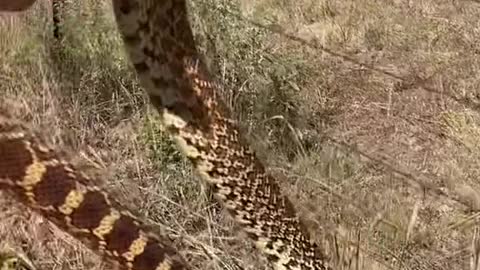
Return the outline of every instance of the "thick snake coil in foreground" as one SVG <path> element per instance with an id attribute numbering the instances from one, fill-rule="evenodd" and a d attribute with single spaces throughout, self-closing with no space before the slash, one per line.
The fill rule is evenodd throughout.
<path id="1" fill-rule="evenodd" d="M 236 123 L 231 117 L 227 108 L 219 99 L 216 92 L 218 86 L 212 81 L 204 64 L 199 59 L 188 18 L 185 0 L 113 0 L 115 16 L 129 55 L 143 86 L 148 93 L 151 101 L 160 114 L 165 127 L 175 139 L 182 152 L 190 159 L 200 176 L 212 187 L 217 199 L 225 206 L 236 221 L 277 270 L 331 269 L 323 260 L 315 245 L 310 242 L 308 234 L 298 218 L 290 201 L 280 193 L 280 189 L 274 178 L 267 174 L 263 166 L 241 136 Z M 155 236 L 147 231 L 139 221 L 101 190 L 90 185 L 90 181 L 40 143 L 38 139 L 20 126 L 3 119 L 0 123 L 0 188 L 10 190 L 24 203 L 50 219 L 58 226 L 83 241 L 92 249 L 101 251 L 109 257 L 115 259 L 128 269 L 145 270 L 186 269 L 184 262 L 169 245 L 167 236 Z"/>
<path id="2" fill-rule="evenodd" d="M 24 204 L 39 212 L 59 227 L 81 241 L 94 251 L 99 251 L 111 259 L 118 261 L 124 268 L 140 270 L 187 269 L 183 260 L 171 246 L 171 242 L 166 235 L 159 235 L 149 231 L 142 223 L 106 193 L 97 187 L 92 185 L 93 181 L 75 170 L 69 163 L 61 159 L 26 128 L 20 124 L 0 115 L 0 188 L 8 191 Z"/>

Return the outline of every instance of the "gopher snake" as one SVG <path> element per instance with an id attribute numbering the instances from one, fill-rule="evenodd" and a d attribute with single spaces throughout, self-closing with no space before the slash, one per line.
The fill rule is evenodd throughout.
<path id="1" fill-rule="evenodd" d="M 52 0 L 52 11 L 53 31 L 53 35 L 55 39 L 61 39 L 62 35 L 60 28 L 62 13 L 61 11 L 64 0 Z"/>
<path id="2" fill-rule="evenodd" d="M 242 137 L 236 123 L 231 117 L 227 108 L 217 96 L 218 85 L 212 81 L 204 64 L 200 61 L 189 22 L 185 0 L 113 0 L 114 14 L 128 53 L 143 86 L 161 117 L 163 125 L 174 139 L 184 155 L 190 159 L 199 175 L 211 186 L 217 198 L 276 269 L 331 269 L 323 259 L 315 244 L 311 243 L 307 232 L 296 215 L 291 202 L 281 194 L 280 189 L 274 178 L 267 174 L 264 167 Z M 89 180 L 70 165 L 57 157 L 55 153 L 19 124 L 3 118 L 0 122 L 0 187 L 14 193 L 18 199 L 47 217 L 58 226 L 84 242 L 91 248 L 101 251 L 108 257 L 116 260 L 128 269 L 187 269 L 186 263 L 169 244 L 168 236 L 154 236 L 135 218 L 105 192 L 91 185 Z"/>

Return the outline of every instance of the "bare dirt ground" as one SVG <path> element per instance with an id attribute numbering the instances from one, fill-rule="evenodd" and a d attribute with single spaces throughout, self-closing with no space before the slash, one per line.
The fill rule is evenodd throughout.
<path id="1" fill-rule="evenodd" d="M 480 269 L 470 262 L 476 252 L 472 245 L 480 210 L 480 18 L 480 2 L 464 0 L 381 1 L 307 0 L 270 0 L 250 1 L 201 0 L 190 4 L 196 37 L 217 80 L 225 86 L 221 93 L 261 158 L 266 162 L 309 225 L 315 239 L 341 269 Z M 240 234 L 231 220 L 208 194 L 186 160 L 179 154 L 166 134 L 162 133 L 155 112 L 151 109 L 125 56 L 112 17 L 109 1 L 85 1 L 70 4 L 65 12 L 64 39 L 60 45 L 52 37 L 48 2 L 37 3 L 33 9 L 21 15 L 0 17 L 0 98 L 13 114 L 28 123 L 80 167 L 101 180 L 98 184 L 111 190 L 119 199 L 155 226 L 166 229 L 178 237 L 178 248 L 196 269 L 269 269 L 265 261 Z M 0 198 L 0 244 L 25 252 L 40 269 L 107 269 L 111 267 L 76 241 L 2 194 Z"/>

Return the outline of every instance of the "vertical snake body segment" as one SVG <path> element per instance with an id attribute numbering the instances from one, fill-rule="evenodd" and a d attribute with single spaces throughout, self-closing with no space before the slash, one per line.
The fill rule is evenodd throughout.
<path id="1" fill-rule="evenodd" d="M 311 243 L 306 229 L 302 225 L 290 201 L 280 193 L 280 189 L 274 178 L 267 174 L 263 166 L 241 136 L 236 122 L 230 117 L 230 113 L 216 94 L 217 86 L 211 79 L 205 66 L 199 59 L 188 18 L 185 0 L 113 0 L 114 8 L 118 26 L 126 45 L 127 51 L 143 86 L 148 93 L 153 104 L 160 113 L 164 125 L 176 141 L 181 150 L 192 162 L 200 176 L 213 187 L 214 193 L 257 246 L 267 257 L 277 270 L 298 269 L 331 269 L 323 259 L 315 244 Z"/>
<path id="2" fill-rule="evenodd" d="M 62 22 L 63 16 L 62 15 L 64 12 L 65 0 L 51 0 L 52 2 L 52 11 L 53 31 L 53 35 L 55 39 L 61 39 L 63 36 L 62 30 L 62 26 L 63 20 Z"/>

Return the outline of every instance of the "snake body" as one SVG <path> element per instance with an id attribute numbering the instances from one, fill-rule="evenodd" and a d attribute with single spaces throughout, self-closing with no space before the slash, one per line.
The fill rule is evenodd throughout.
<path id="1" fill-rule="evenodd" d="M 277 269 L 327 269 L 315 245 L 311 243 L 307 232 L 296 215 L 293 207 L 288 198 L 282 195 L 278 185 L 273 177 L 266 173 L 264 167 L 242 137 L 236 122 L 231 117 L 226 107 L 216 94 L 218 85 L 212 80 L 204 64 L 199 58 L 188 18 L 185 0 L 144 1 L 134 0 L 114 0 L 114 10 L 118 25 L 131 60 L 152 103 L 159 112 L 166 128 L 175 139 L 180 149 L 191 160 L 199 175 L 213 188 L 214 193 L 257 246 L 264 253 Z"/>
<path id="2" fill-rule="evenodd" d="M 52 13 L 53 33 L 53 37 L 56 39 L 60 39 L 62 38 L 61 27 L 60 25 L 62 20 L 61 10 L 65 0 L 52 0 Z"/>
<path id="3" fill-rule="evenodd" d="M 90 248 L 100 252 L 110 259 L 118 261 L 126 269 L 146 270 L 165 269 L 187 269 L 183 260 L 172 247 L 167 235 L 155 234 L 147 229 L 145 225 L 111 197 L 108 193 L 93 185 L 95 181 L 80 173 L 70 164 L 61 158 L 50 148 L 43 143 L 25 127 L 19 123 L 4 117 L 0 117 L 0 189 L 6 190 L 13 194 L 18 200 L 44 216 L 56 225 L 84 243 Z M 162 265 L 169 265 L 170 268 L 162 268 Z"/>
<path id="4" fill-rule="evenodd" d="M 147 92 L 154 107 L 158 110 L 164 126 L 175 140 L 182 153 L 190 159 L 198 174 L 211 186 L 216 197 L 277 270 L 332 269 L 324 260 L 316 245 L 310 241 L 308 233 L 296 215 L 293 205 L 281 192 L 276 180 L 266 172 L 264 167 L 246 142 L 227 108 L 216 94 L 220 86 L 213 81 L 205 65 L 199 58 L 189 21 L 185 0 L 113 0 L 114 14 L 128 54 L 143 87 Z M 0 124 L 0 187 L 14 193 L 18 199 L 51 220 L 58 226 L 84 242 L 92 249 L 102 251 L 107 257 L 115 260 L 128 269 L 144 270 L 187 269 L 187 265 L 170 245 L 166 235 L 156 236 L 145 229 L 141 222 L 126 211 L 104 191 L 91 185 L 90 181 L 32 135 L 19 125 L 3 120 Z"/>

